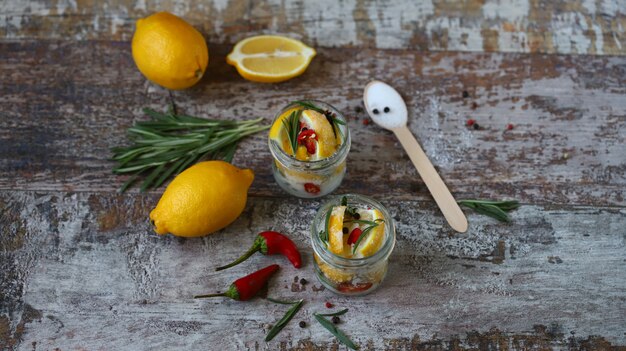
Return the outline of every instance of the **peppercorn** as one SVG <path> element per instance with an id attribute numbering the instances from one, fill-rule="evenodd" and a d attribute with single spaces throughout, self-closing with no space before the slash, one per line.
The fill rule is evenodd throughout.
<path id="1" fill-rule="evenodd" d="M 341 320 L 340 319 L 338 316 L 333 316 L 332 318 L 332 322 L 335 324 L 339 324 Z"/>
<path id="2" fill-rule="evenodd" d="M 479 130 L 481 128 L 479 124 L 478 123 L 474 123 L 472 126 L 475 130 Z"/>
<path id="3" fill-rule="evenodd" d="M 360 106 L 356 106 L 354 109 L 354 110 L 356 113 L 360 113 L 363 112 L 363 108 Z"/>
<path id="4" fill-rule="evenodd" d="M 301 277 L 300 281 L 299 281 L 301 285 L 304 285 L 308 283 L 308 281 L 306 279 L 302 278 Z"/>
<path id="5" fill-rule="evenodd" d="M 349 231 L 350 230 L 346 227 L 342 227 L 344 228 L 342 230 L 343 234 L 347 234 Z"/>
<path id="6" fill-rule="evenodd" d="M 465 89 L 462 93 L 462 97 L 464 98 L 468 98 L 469 96 L 469 94 Z"/>
<path id="7" fill-rule="evenodd" d="M 329 302 L 326 302 L 325 305 L 326 308 L 332 308 L 333 306 L 333 304 Z"/>
<path id="8" fill-rule="evenodd" d="M 360 218 L 360 214 L 358 213 L 354 213 L 353 216 L 354 219 L 359 220 Z"/>
<path id="9" fill-rule="evenodd" d="M 305 328 L 306 326 L 306 322 L 304 321 L 300 321 L 299 323 L 299 327 L 301 328 Z"/>
<path id="10" fill-rule="evenodd" d="M 477 109 L 478 105 L 476 102 L 472 102 L 471 107 L 472 111 L 473 110 Z"/>

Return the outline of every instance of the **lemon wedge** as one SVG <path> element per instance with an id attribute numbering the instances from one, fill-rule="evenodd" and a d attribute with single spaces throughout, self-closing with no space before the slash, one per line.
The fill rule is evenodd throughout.
<path id="1" fill-rule="evenodd" d="M 269 35 L 262 35 L 247 38 L 238 42 L 233 49 L 227 56 L 227 63 L 234 66 L 242 77 L 248 80 L 258 82 L 272 83 L 284 81 L 300 75 L 304 72 L 317 52 L 313 48 L 309 47 L 297 40 L 281 36 Z"/>
<path id="2" fill-rule="evenodd" d="M 277 142 L 285 152 L 292 154 L 293 153 L 291 145 L 287 134 L 287 130 L 284 128 L 284 124 L 288 119 L 292 112 L 297 111 L 297 108 L 293 108 L 286 111 L 278 118 L 277 117 L 270 129 L 269 138 Z"/>
<path id="3" fill-rule="evenodd" d="M 329 250 L 333 253 L 339 255 L 343 254 L 344 250 L 343 223 L 346 206 L 336 206 L 332 208 L 330 219 L 328 231 L 329 237 Z"/>
<path id="4" fill-rule="evenodd" d="M 317 135 L 316 149 L 314 155 L 312 155 L 311 159 L 318 160 L 329 157 L 335 153 L 337 146 L 337 141 L 334 134 L 333 127 L 322 113 L 311 110 L 304 110 L 300 119 L 308 128 L 314 130 Z"/>
<path id="5" fill-rule="evenodd" d="M 357 256 L 364 257 L 371 256 L 379 250 L 384 240 L 385 230 L 384 222 L 378 221 L 379 225 L 372 229 L 362 241 L 357 248 Z M 356 211 L 360 214 L 360 219 L 369 221 L 384 220 L 382 213 L 376 209 L 359 209 Z"/>

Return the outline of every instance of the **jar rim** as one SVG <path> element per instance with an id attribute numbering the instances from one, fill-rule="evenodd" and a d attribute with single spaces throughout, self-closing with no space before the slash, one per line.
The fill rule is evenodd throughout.
<path id="1" fill-rule="evenodd" d="M 379 202 L 367 196 L 356 194 L 335 195 L 325 203 L 321 205 L 314 218 L 311 227 L 311 240 L 314 252 L 326 262 L 332 260 L 334 265 L 353 268 L 362 266 L 381 261 L 389 257 L 395 245 L 396 237 L 395 227 L 393 218 L 385 207 Z M 350 204 L 350 199 L 355 200 L 354 202 L 367 204 L 381 211 L 385 220 L 385 240 L 383 244 L 376 253 L 370 256 L 359 258 L 346 258 L 335 254 L 326 249 L 324 244 L 319 235 L 319 228 L 318 223 L 324 223 L 326 214 L 335 206 L 340 205 L 342 197 L 346 196 Z"/>
<path id="2" fill-rule="evenodd" d="M 343 114 L 332 105 L 319 100 L 311 99 L 308 99 L 299 101 L 310 102 L 329 110 L 336 114 L 336 118 L 345 123 L 343 132 L 345 133 L 342 143 L 336 151 L 330 156 L 319 160 L 309 161 L 298 160 L 280 147 L 277 142 L 268 137 L 268 142 L 270 151 L 274 158 L 280 162 L 284 166 L 301 170 L 324 168 L 340 162 L 345 159 L 349 150 L 351 142 L 350 133 L 347 122 Z M 302 106 L 295 102 L 290 102 L 277 113 L 272 122 L 272 126 L 280 116 L 282 116 L 284 112 L 296 106 Z"/>

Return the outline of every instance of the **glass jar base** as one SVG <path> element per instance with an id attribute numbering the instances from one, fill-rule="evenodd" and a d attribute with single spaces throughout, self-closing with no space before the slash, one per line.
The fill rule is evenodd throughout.
<path id="1" fill-rule="evenodd" d="M 380 287 L 386 277 L 387 271 L 385 267 L 384 274 L 374 281 L 352 279 L 348 281 L 336 282 L 331 281 L 321 270 L 316 263 L 315 268 L 316 276 L 322 285 L 327 289 L 336 294 L 344 296 L 363 296 L 371 293 Z"/>
<path id="2" fill-rule="evenodd" d="M 345 165 L 340 172 L 326 177 L 322 181 L 316 180 L 299 179 L 296 177 L 292 177 L 282 174 L 284 173 L 273 164 L 273 173 L 275 181 L 283 190 L 292 195 L 302 198 L 318 198 L 329 194 L 339 187 L 345 175 Z"/>

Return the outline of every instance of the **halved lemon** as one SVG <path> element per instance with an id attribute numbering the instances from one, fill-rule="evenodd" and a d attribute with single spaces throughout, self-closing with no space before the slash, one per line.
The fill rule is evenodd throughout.
<path id="1" fill-rule="evenodd" d="M 251 81 L 270 83 L 285 81 L 300 75 L 306 70 L 312 59 L 317 54 L 314 49 L 297 40 L 281 36 L 271 35 L 262 35 L 247 38 L 237 43 L 230 54 L 227 57 L 227 63 L 235 66 L 240 75 L 244 78 Z"/>
<path id="2" fill-rule="evenodd" d="M 331 213 L 328 230 L 329 238 L 329 250 L 333 253 L 339 255 L 343 254 L 344 250 L 343 223 L 346 206 L 336 206 L 332 208 Z"/>
<path id="3" fill-rule="evenodd" d="M 359 245 L 357 249 L 357 255 L 363 257 L 371 256 L 379 250 L 384 240 L 385 231 L 384 230 L 385 226 L 383 221 L 378 221 L 379 225 L 368 232 L 367 235 Z M 380 219 L 384 220 L 384 217 L 378 209 L 357 209 L 361 220 L 376 221 Z"/>
<path id="4" fill-rule="evenodd" d="M 333 127 L 324 115 L 318 112 L 311 110 L 304 110 L 300 119 L 308 128 L 314 130 L 317 135 L 316 152 L 311 159 L 316 160 L 327 158 L 334 154 L 337 148 L 337 142 L 335 138 Z"/>

